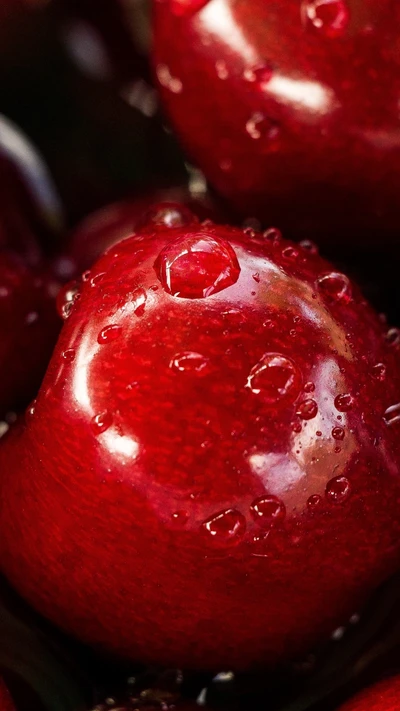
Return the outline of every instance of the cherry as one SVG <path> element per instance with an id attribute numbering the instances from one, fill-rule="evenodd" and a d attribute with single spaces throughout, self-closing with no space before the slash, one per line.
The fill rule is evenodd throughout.
<path id="1" fill-rule="evenodd" d="M 0 711 L 15 711 L 12 701 L 11 697 L 4 683 L 0 677 Z"/>
<path id="2" fill-rule="evenodd" d="M 0 415 L 4 415 L 8 410 L 26 405 L 35 394 L 43 376 L 60 328 L 60 322 L 55 307 L 55 294 L 58 287 L 54 280 L 42 270 L 30 268 L 14 253 L 0 249 L 0 334 L 1 338 L 0 353 Z"/>
<path id="3" fill-rule="evenodd" d="M 77 228 L 72 235 L 67 252 L 59 261 L 58 267 L 62 269 L 65 262 L 69 260 L 78 272 L 89 269 L 105 250 L 121 240 L 131 236 L 133 232 L 149 223 L 160 226 L 177 227 L 201 220 L 223 218 L 222 210 L 207 193 L 192 193 L 187 187 L 178 187 L 160 190 L 156 190 L 135 198 L 110 205 L 87 217 Z"/>
<path id="4" fill-rule="evenodd" d="M 311 250 L 282 240 L 276 229 L 260 234 L 228 227 L 196 224 L 175 228 L 153 225 L 111 248 L 69 293 L 66 320 L 34 408 L 6 436 L 0 446 L 0 561 L 11 583 L 41 613 L 82 640 L 128 658 L 172 668 L 243 669 L 277 663 L 304 653 L 351 617 L 367 597 L 398 565 L 400 550 L 400 406 L 399 331 L 387 331 L 351 281 Z"/>
<path id="5" fill-rule="evenodd" d="M 399 708 L 400 692 L 400 680 L 398 677 L 380 683 L 371 688 L 364 691 L 348 703 L 341 707 L 341 711 L 395 711 Z"/>
<path id="6" fill-rule="evenodd" d="M 398 125 L 398 100 L 400 88 L 397 45 L 400 10 L 396 0 L 284 0 L 272 3 L 261 0 L 154 0 L 154 70 L 165 106 L 184 145 L 214 187 L 247 217 L 252 215 L 284 228 L 290 236 L 312 238 L 346 244 L 350 238 L 363 247 L 377 238 L 397 241 L 400 224 L 398 197 L 400 189 L 400 159 Z"/>

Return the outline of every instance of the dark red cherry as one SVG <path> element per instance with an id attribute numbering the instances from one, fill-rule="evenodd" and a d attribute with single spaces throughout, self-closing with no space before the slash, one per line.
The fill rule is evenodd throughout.
<path id="1" fill-rule="evenodd" d="M 0 677 L 0 711 L 15 711 L 15 709 L 10 695 L 4 683 Z"/>
<path id="2" fill-rule="evenodd" d="M 177 187 L 168 189 L 152 191 L 139 197 L 110 205 L 87 217 L 72 234 L 67 252 L 59 261 L 58 269 L 69 262 L 79 272 L 89 269 L 104 251 L 123 239 L 131 236 L 133 232 L 145 226 L 164 226 L 170 228 L 180 227 L 200 220 L 222 218 L 222 209 L 214 203 L 210 196 L 206 193 L 192 194 L 186 187 Z"/>
<path id="3" fill-rule="evenodd" d="M 397 676 L 396 678 L 387 680 L 377 685 L 362 692 L 348 703 L 341 707 L 340 711 L 398 711 L 400 704 L 400 680 Z"/>
<path id="4" fill-rule="evenodd" d="M 400 563 L 400 340 L 385 328 L 351 281 L 314 252 L 282 240 L 276 229 L 263 234 L 207 224 L 169 228 L 153 225 L 109 249 L 78 285 L 69 285 L 65 323 L 34 409 L 7 434 L 0 448 L 0 557 L 2 568 L 16 589 L 46 617 L 83 640 L 127 658 L 170 668 L 245 669 L 275 664 L 303 653 L 330 636 Z"/>
<path id="5" fill-rule="evenodd" d="M 19 256 L 3 250 L 0 254 L 0 415 L 4 415 L 7 411 L 27 404 L 36 393 L 46 369 L 61 323 L 55 308 L 55 298 L 58 288 L 57 283 L 42 270 L 28 268 Z"/>
<path id="6" fill-rule="evenodd" d="M 398 50 L 400 11 L 397 0 L 246 0 L 154 0 L 154 70 L 165 106 L 185 147 L 214 187 L 245 217 L 254 216 L 286 229 L 290 235 L 329 241 L 333 245 L 350 240 L 364 247 L 370 240 L 398 240 L 400 217 L 398 206 L 400 179 L 399 97 L 400 87 Z"/>

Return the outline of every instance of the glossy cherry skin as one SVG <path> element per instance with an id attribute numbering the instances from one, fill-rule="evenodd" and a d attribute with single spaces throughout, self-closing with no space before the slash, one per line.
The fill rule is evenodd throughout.
<path id="1" fill-rule="evenodd" d="M 61 321 L 57 314 L 55 303 L 55 296 L 59 287 L 53 278 L 43 271 L 30 269 L 16 253 L 0 250 L 0 416 L 4 416 L 8 410 L 25 406 L 36 393 L 44 374 L 60 329 Z"/>
<path id="2" fill-rule="evenodd" d="M 400 404 L 399 331 L 388 332 L 348 279 L 314 253 L 281 240 L 275 230 L 264 236 L 227 227 L 191 225 L 177 229 L 151 228 L 113 246 L 84 277 L 78 294 L 65 312 L 67 318 L 36 403 L 21 422 L 7 434 L 0 448 L 0 558 L 2 569 L 19 592 L 44 615 L 83 640 L 128 658 L 177 668 L 242 669 L 273 664 L 303 653 L 349 618 L 367 596 L 400 563 Z"/>
<path id="3" fill-rule="evenodd" d="M 206 219 L 222 220 L 222 208 L 213 201 L 209 194 L 192 193 L 184 186 L 152 191 L 141 196 L 110 205 L 94 213 L 85 219 L 72 233 L 66 255 L 62 258 L 62 263 L 66 259 L 71 261 L 75 269 L 79 272 L 89 269 L 105 250 L 121 240 L 131 236 L 134 231 L 148 223 L 176 227 Z"/>
<path id="4" fill-rule="evenodd" d="M 12 701 L 11 697 L 4 683 L 0 677 L 0 711 L 16 711 Z"/>
<path id="5" fill-rule="evenodd" d="M 396 0 L 283 0 L 271 3 L 264 0 L 154 0 L 154 68 L 166 109 L 185 147 L 214 187 L 247 217 L 253 215 L 287 230 L 288 236 L 314 238 L 321 242 L 366 244 L 376 238 L 398 241 L 400 219 L 397 200 L 400 188 L 400 160 L 398 118 L 400 90 L 398 40 L 399 6 Z"/>
<path id="6" fill-rule="evenodd" d="M 397 711 L 400 706 L 400 680 L 397 676 L 396 678 L 384 681 L 371 688 L 366 690 L 353 699 L 342 707 L 339 711 Z"/>

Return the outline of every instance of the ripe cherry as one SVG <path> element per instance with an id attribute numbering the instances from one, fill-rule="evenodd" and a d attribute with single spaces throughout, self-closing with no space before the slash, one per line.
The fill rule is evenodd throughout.
<path id="1" fill-rule="evenodd" d="M 83 640 L 124 657 L 172 667 L 242 669 L 275 664 L 305 652 L 349 618 L 370 593 L 399 564 L 400 544 L 400 338 L 385 328 L 351 281 L 312 251 L 282 240 L 275 229 L 263 235 L 227 227 L 194 224 L 168 229 L 154 225 L 117 244 L 98 261 L 69 298 L 67 317 L 35 406 L 4 438 L 0 448 L 0 557 L 2 568 L 17 590 L 44 615 Z"/>
<path id="2" fill-rule="evenodd" d="M 400 705 L 400 678 L 394 678 L 380 683 L 373 687 L 364 691 L 342 707 L 340 711 L 397 711 Z"/>
<path id="3" fill-rule="evenodd" d="M 185 147 L 214 187 L 247 217 L 253 215 L 287 230 L 289 235 L 346 244 L 350 237 L 364 247 L 369 241 L 387 239 L 397 242 L 400 223 L 398 196 L 400 191 L 399 108 L 400 79 L 397 47 L 400 10 L 396 0 L 281 0 L 273 3 L 262 0 L 154 0 L 154 69 L 164 103 Z"/>

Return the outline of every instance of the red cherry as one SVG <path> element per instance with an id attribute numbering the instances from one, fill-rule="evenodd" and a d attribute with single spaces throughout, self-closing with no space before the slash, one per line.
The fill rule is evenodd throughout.
<path id="1" fill-rule="evenodd" d="M 397 47 L 400 10 L 396 0 L 283 0 L 279 2 L 222 0 L 154 0 L 154 69 L 165 106 L 184 145 L 212 185 L 246 217 L 251 215 L 286 229 L 290 235 L 312 237 L 346 243 L 350 235 L 363 246 L 373 238 L 397 240 L 400 227 L 398 196 L 400 191 L 399 106 L 400 85 Z"/>
<path id="2" fill-rule="evenodd" d="M 398 566 L 400 550 L 400 392 L 399 343 L 388 340 L 381 322 L 352 283 L 314 253 L 281 240 L 275 230 L 262 235 L 227 227 L 193 224 L 178 229 L 153 226 L 107 251 L 73 293 L 64 326 L 33 413 L 8 433 L 0 448 L 0 558 L 4 572 L 23 596 L 44 615 L 83 640 L 131 659 L 173 667 L 240 669 L 273 664 L 305 652 L 347 620 L 373 589 Z M 325 288 L 328 274 L 339 289 Z"/>
<path id="3" fill-rule="evenodd" d="M 342 707 L 340 711 L 398 711 L 400 704 L 400 680 L 397 676 L 396 678 L 384 681 L 371 688 L 364 691 Z"/>
<path id="4" fill-rule="evenodd" d="M 221 219 L 221 210 L 212 200 L 208 194 L 192 194 L 185 186 L 154 191 L 137 198 L 110 205 L 98 211 L 84 220 L 71 237 L 67 258 L 76 266 L 78 273 L 90 268 L 97 259 L 102 255 L 104 251 L 123 239 L 131 236 L 133 232 L 147 224 L 152 225 L 170 227 L 177 227 L 194 222 L 211 218 Z M 64 256 L 61 261 L 61 267 L 65 260 Z"/>
<path id="5" fill-rule="evenodd" d="M 55 296 L 58 285 L 42 271 L 31 269 L 24 264 L 21 258 L 10 252 L 0 250 L 0 415 L 4 415 L 8 410 L 26 405 L 30 398 L 34 397 L 43 376 L 60 328 L 60 321 L 55 310 Z"/>
<path id="6" fill-rule="evenodd" d="M 0 677 L 0 711 L 16 711 L 14 706 L 10 695 L 4 683 Z"/>

